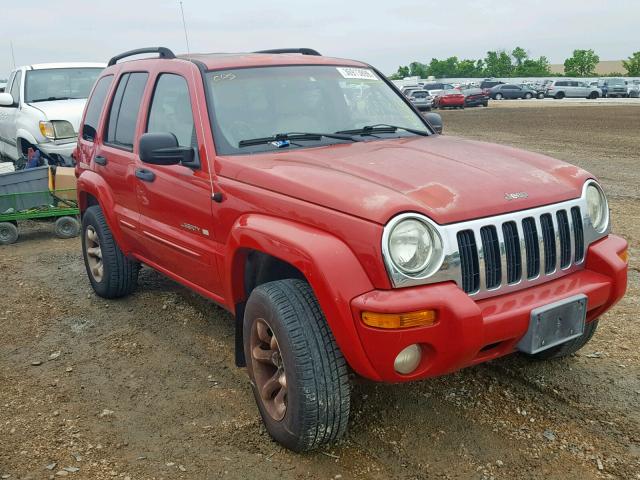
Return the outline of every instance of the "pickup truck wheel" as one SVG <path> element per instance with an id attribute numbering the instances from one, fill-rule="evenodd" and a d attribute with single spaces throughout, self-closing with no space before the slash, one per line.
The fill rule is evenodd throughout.
<path id="1" fill-rule="evenodd" d="M 87 273 L 92 286 L 97 295 L 109 299 L 122 297 L 131 293 L 136 288 L 139 269 L 139 263 L 128 259 L 119 248 L 105 220 L 104 215 L 99 206 L 90 206 L 84 214 L 82 221 L 82 249 Z"/>
<path id="2" fill-rule="evenodd" d="M 598 325 L 598 320 L 596 319 L 586 325 L 583 335 L 573 340 L 530 356 L 531 357 L 537 360 L 546 360 L 562 358 L 577 352 L 589 342 L 595 333 Z"/>
<path id="3" fill-rule="evenodd" d="M 65 239 L 76 237 L 80 232 L 81 227 L 79 221 L 74 217 L 68 216 L 64 216 L 58 218 L 55 222 L 54 230 L 57 237 Z"/>
<path id="4" fill-rule="evenodd" d="M 248 371 L 257 405 L 267 430 L 274 439 L 285 447 L 298 452 L 311 450 L 341 437 L 347 429 L 350 405 L 350 390 L 346 363 L 337 345 L 310 286 L 302 280 L 288 279 L 262 284 L 253 290 L 246 304 L 243 327 L 244 347 Z"/>
<path id="5" fill-rule="evenodd" d="M 18 229 L 16 224 L 12 222 L 0 222 L 0 245 L 7 245 L 12 244 L 16 242 L 19 236 Z"/>

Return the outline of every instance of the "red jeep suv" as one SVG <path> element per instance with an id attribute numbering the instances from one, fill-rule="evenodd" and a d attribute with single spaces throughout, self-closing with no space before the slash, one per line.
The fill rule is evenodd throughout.
<path id="1" fill-rule="evenodd" d="M 350 404 L 350 372 L 375 381 L 402 382 L 441 375 L 518 351 L 538 359 L 563 357 L 583 347 L 595 332 L 599 317 L 623 296 L 627 281 L 627 242 L 610 233 L 608 202 L 598 182 L 585 170 L 536 153 L 440 135 L 442 127 L 438 114 L 422 115 L 378 70 L 362 62 L 325 57 L 310 49 L 286 49 L 249 53 L 176 56 L 165 47 L 130 51 L 113 58 L 95 84 L 83 117 L 76 151 L 79 201 L 82 213 L 82 247 L 89 280 L 98 296 L 117 299 L 134 291 L 141 263 L 149 266 L 226 308 L 235 317 L 236 363 L 247 368 L 260 413 L 272 437 L 288 448 L 301 452 L 338 439 L 347 429 Z M 119 62 L 140 53 L 157 53 L 158 57 Z"/>

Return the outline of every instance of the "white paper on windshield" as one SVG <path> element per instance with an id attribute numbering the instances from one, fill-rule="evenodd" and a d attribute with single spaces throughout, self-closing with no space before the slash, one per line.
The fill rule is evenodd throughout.
<path id="1" fill-rule="evenodd" d="M 336 67 L 339 73 L 346 79 L 374 80 L 379 80 L 378 78 L 371 70 L 362 68 L 342 67 Z"/>

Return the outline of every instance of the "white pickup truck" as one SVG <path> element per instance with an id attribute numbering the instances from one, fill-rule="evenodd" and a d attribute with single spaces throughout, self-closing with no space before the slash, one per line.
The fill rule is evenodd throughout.
<path id="1" fill-rule="evenodd" d="M 11 73 L 4 93 L 0 93 L 0 159 L 20 163 L 26 159 L 29 148 L 40 151 L 42 156 L 51 164 L 64 165 L 72 165 L 71 154 L 76 144 L 78 126 L 80 121 L 86 100 L 97 77 L 106 65 L 101 63 L 53 63 L 18 67 Z"/>

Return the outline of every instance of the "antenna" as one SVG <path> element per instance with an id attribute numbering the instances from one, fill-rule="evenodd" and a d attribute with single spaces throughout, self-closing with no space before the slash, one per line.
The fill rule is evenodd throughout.
<path id="1" fill-rule="evenodd" d="M 12 56 L 13 69 L 17 68 L 16 67 L 15 57 L 13 45 L 12 41 L 8 42 L 10 43 L 11 56 Z"/>
<path id="2" fill-rule="evenodd" d="M 201 136 L 203 141 L 203 147 L 207 163 L 207 169 L 209 174 L 211 199 L 221 198 L 219 194 L 215 195 L 213 184 L 213 178 L 212 174 L 213 166 L 212 159 L 211 162 L 207 151 L 206 138 L 200 102 L 198 98 L 197 88 L 194 88 L 194 96 L 198 119 L 198 124 L 200 127 Z M 180 0 L 179 3 L 184 32 L 187 51 L 187 57 L 190 61 L 192 60 L 190 51 L 189 38 L 184 13 L 183 4 L 182 0 Z M 194 65 L 191 69 L 192 84 L 196 87 L 196 77 L 195 79 Z"/>

